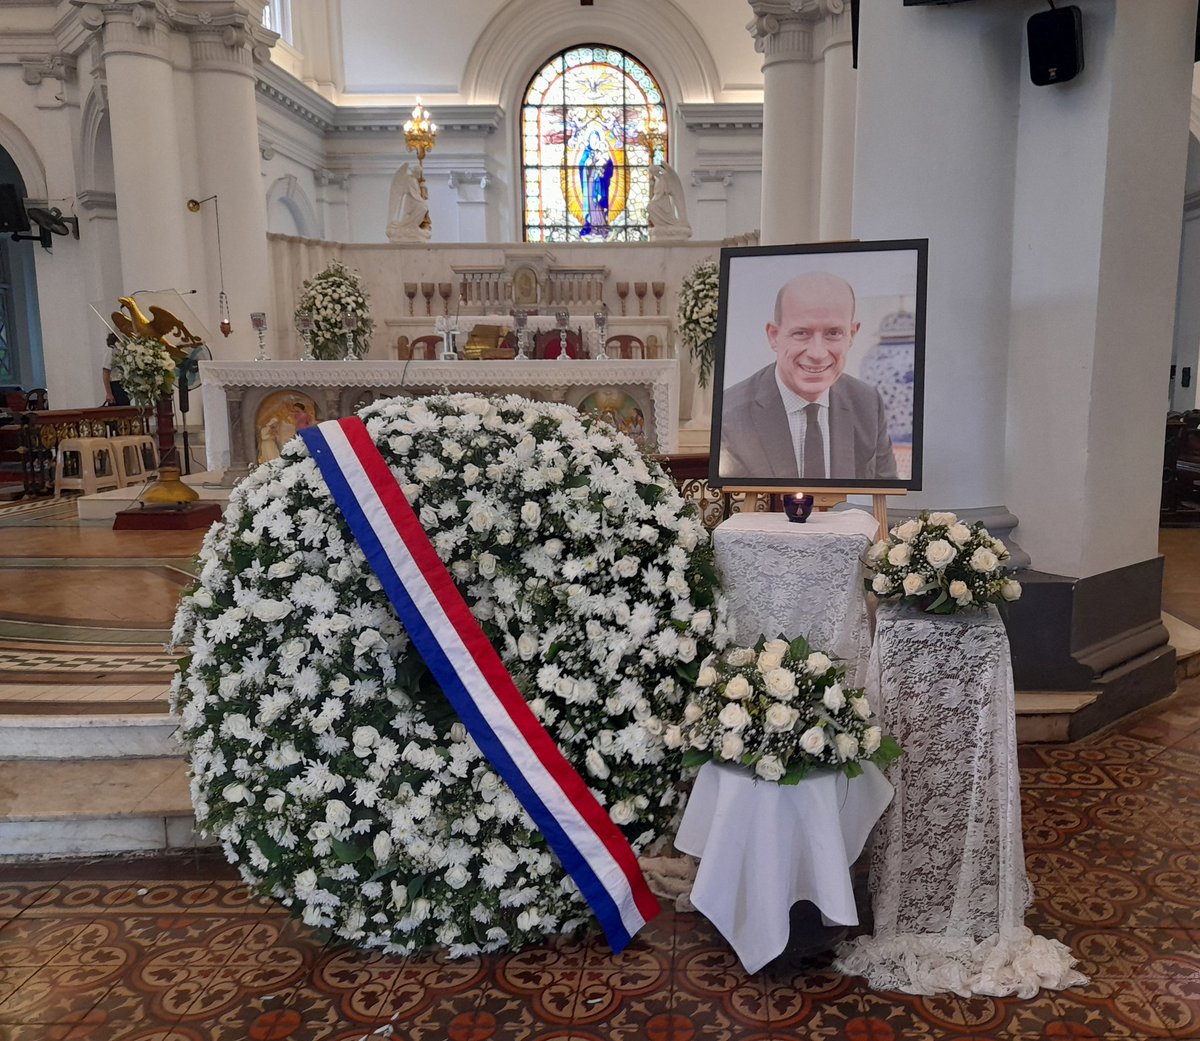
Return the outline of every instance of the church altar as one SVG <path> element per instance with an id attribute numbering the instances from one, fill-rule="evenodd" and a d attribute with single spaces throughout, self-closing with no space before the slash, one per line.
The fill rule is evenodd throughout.
<path id="1" fill-rule="evenodd" d="M 319 420 L 347 415 L 378 398 L 460 391 L 523 395 L 578 406 L 597 390 L 616 390 L 632 399 L 644 417 L 646 441 L 666 453 L 678 449 L 679 375 L 677 358 L 651 360 L 351 361 L 200 362 L 208 470 L 225 470 L 224 484 L 229 487 L 255 466 L 257 451 L 258 411 L 268 398 L 280 391 L 294 391 L 311 398 Z"/>
<path id="2" fill-rule="evenodd" d="M 389 354 L 394 354 L 398 338 L 403 335 L 411 340 L 419 336 L 440 332 L 443 323 L 457 323 L 461 344 L 476 325 L 500 326 L 515 332 L 515 322 L 510 314 L 488 314 L 456 315 L 452 313 L 384 318 L 383 325 L 388 331 Z M 661 357 L 674 355 L 674 348 L 671 317 L 663 315 L 610 315 L 607 319 L 606 338 L 621 335 L 634 335 L 642 340 Z M 593 316 L 595 306 L 577 302 L 562 306 L 570 312 L 567 329 L 580 332 L 589 354 L 597 352 L 597 332 Z M 528 314 L 527 321 L 531 342 L 534 335 L 558 329 L 557 320 L 553 313 Z"/>

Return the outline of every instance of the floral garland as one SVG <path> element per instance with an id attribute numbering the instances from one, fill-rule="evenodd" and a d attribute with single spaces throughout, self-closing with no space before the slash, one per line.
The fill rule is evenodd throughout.
<path id="1" fill-rule="evenodd" d="M 165 345 L 158 339 L 146 337 L 134 337 L 120 344 L 114 351 L 113 366 L 122 372 L 120 383 L 134 406 L 148 408 L 170 394 L 175 384 L 177 364 Z"/>
<path id="2" fill-rule="evenodd" d="M 701 387 L 707 386 L 713 367 L 719 295 L 719 271 L 715 261 L 705 260 L 698 264 L 682 283 L 678 299 L 677 320 L 681 337 L 688 346 L 691 357 L 699 364 L 698 382 Z"/>
<path id="3" fill-rule="evenodd" d="M 899 599 L 933 613 L 948 614 L 963 609 L 981 609 L 990 604 L 1018 600 L 1022 592 L 1020 583 L 1009 577 L 1004 563 L 1010 559 L 1010 554 L 1002 541 L 991 536 L 982 523 L 968 524 L 951 512 L 923 512 L 891 529 L 888 538 L 875 543 L 867 552 L 865 562 L 868 574 L 865 580 L 867 588 L 881 599 Z"/>
<path id="4" fill-rule="evenodd" d="M 667 744 L 686 747 L 685 766 L 695 766 L 711 760 L 750 767 L 760 779 L 793 785 L 816 769 L 837 769 L 852 777 L 861 773 L 861 761 L 884 765 L 901 755 L 896 739 L 884 736 L 879 726 L 868 723 L 872 713 L 862 690 L 842 688 L 845 669 L 835 665 L 826 654 L 812 650 L 802 637 L 792 641 L 760 639 L 754 647 L 734 647 L 705 661 L 698 674 L 697 687 L 684 709 L 683 725 L 668 729 Z"/>
<path id="5" fill-rule="evenodd" d="M 369 352 L 373 321 L 369 314 L 368 297 L 357 272 L 349 271 L 341 261 L 335 260 L 319 274 L 303 282 L 301 295 L 294 316 L 297 321 L 302 313 L 307 312 L 313 318 L 312 343 L 313 356 L 319 360 L 340 360 L 346 355 L 346 332 L 342 324 L 342 315 L 349 314 L 357 318 L 358 324 L 352 335 L 354 355 L 361 358 Z"/>
<path id="6" fill-rule="evenodd" d="M 585 903 L 516 799 L 487 763 L 414 652 L 357 545 L 353 543 L 302 440 L 296 439 L 235 487 L 228 510 L 203 541 L 198 584 L 181 601 L 172 638 L 192 644 L 172 687 L 191 761 L 193 803 L 200 826 L 218 838 L 247 883 L 289 906 L 304 919 L 361 945 L 403 952 L 438 943 L 455 956 L 523 944 L 577 928 L 589 917 Z M 462 395 L 376 401 L 360 415 L 531 708 L 638 851 L 659 837 L 677 809 L 681 753 L 663 740 L 705 658 L 728 642 L 710 547 L 702 522 L 657 463 L 642 457 L 631 439 L 560 404 Z"/>

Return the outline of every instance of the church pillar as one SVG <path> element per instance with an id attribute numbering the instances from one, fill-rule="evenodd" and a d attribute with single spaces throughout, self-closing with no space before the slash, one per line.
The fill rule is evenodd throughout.
<path id="1" fill-rule="evenodd" d="M 1160 619 L 1161 575 L 1157 538 L 1163 435 L 1182 209 L 1196 7 L 1190 0 L 1164 0 L 1151 20 L 1134 0 L 1080 0 L 1086 68 L 1074 81 L 1044 88 L 1031 84 L 1024 41 L 1027 18 L 1045 8 L 1041 0 L 984 0 L 967 6 L 862 5 L 853 233 L 861 239 L 930 238 L 925 405 L 925 489 L 903 504 L 934 508 L 1009 508 L 1020 518 L 1016 537 L 1033 560 L 1024 595 L 1009 614 L 1017 684 L 1027 689 L 1099 691 L 1086 725 L 1098 725 L 1171 690 L 1173 660 Z"/>
<path id="2" fill-rule="evenodd" d="M 823 236 L 840 237 L 849 230 L 850 181 L 853 162 L 855 79 L 849 56 L 849 4 L 842 0 L 749 0 L 754 17 L 748 28 L 763 56 L 764 84 L 761 234 L 763 244 L 811 241 Z"/>
<path id="3" fill-rule="evenodd" d="M 87 4 L 79 15 L 84 26 L 102 33 L 102 50 L 112 142 L 116 201 L 122 218 L 118 224 L 124 291 L 192 288 L 185 204 L 188 194 L 183 167 L 180 125 L 171 52 L 172 36 L 170 26 L 152 4 L 110 5 Z"/>
<path id="4" fill-rule="evenodd" d="M 258 134 L 254 70 L 254 58 L 267 59 L 268 48 L 254 42 L 251 15 L 231 7 L 231 11 L 189 30 L 193 69 L 198 165 L 196 188 L 200 198 L 216 195 L 220 216 L 220 256 L 218 260 L 214 204 L 207 202 L 191 220 L 203 222 L 207 247 L 210 293 L 215 295 L 221 286 L 220 270 L 223 266 L 225 289 L 228 295 L 233 335 L 212 345 L 218 357 L 249 359 L 257 354 L 258 340 L 250 324 L 249 314 L 260 311 L 268 314 L 267 344 L 270 350 L 278 341 L 278 332 L 291 322 L 291 315 L 272 313 L 273 298 L 266 240 L 267 218 Z"/>

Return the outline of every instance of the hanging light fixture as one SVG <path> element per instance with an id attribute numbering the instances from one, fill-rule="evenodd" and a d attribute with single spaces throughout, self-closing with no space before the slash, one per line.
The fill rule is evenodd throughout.
<path id="1" fill-rule="evenodd" d="M 219 217 L 219 207 L 218 196 L 215 194 L 200 200 L 192 199 L 187 200 L 187 209 L 193 213 L 198 213 L 204 203 L 211 201 L 214 207 L 214 212 L 218 254 L 218 263 L 220 290 L 218 296 L 218 306 L 220 318 L 219 327 L 223 336 L 228 337 L 232 331 L 228 298 L 224 287 L 223 266 L 223 258 Z"/>

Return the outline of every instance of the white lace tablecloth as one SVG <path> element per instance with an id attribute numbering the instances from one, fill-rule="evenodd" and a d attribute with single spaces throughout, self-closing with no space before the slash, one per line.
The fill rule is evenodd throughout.
<path id="1" fill-rule="evenodd" d="M 690 900 L 712 922 L 731 945 L 748 973 L 754 973 L 784 951 L 789 937 L 789 908 L 805 899 L 818 905 L 828 924 L 855 925 L 858 921 L 849 868 L 861 853 L 871 830 L 892 797 L 892 788 L 876 767 L 866 762 L 863 775 L 849 780 L 842 773 L 822 772 L 789 787 L 757 780 L 747 769 L 709 762 L 700 769 L 675 841 L 677 849 L 701 858 Z"/>
<path id="2" fill-rule="evenodd" d="M 937 617 L 891 603 L 879 608 L 867 682 L 868 697 L 886 732 L 896 735 L 905 755 L 887 770 L 897 793 L 872 840 L 871 879 L 875 933 L 843 944 L 836 967 L 846 974 L 866 976 L 875 988 L 922 994 L 940 993 L 1033 996 L 1040 987 L 1060 989 L 1087 981 L 1071 968 L 1075 959 L 1062 943 L 1033 935 L 1023 924 L 1031 898 L 1022 845 L 1013 683 L 1008 638 L 997 610 Z"/>
<path id="3" fill-rule="evenodd" d="M 770 638 L 804 636 L 813 647 L 847 664 L 846 685 L 862 687 L 872 641 L 864 596 L 861 557 L 875 537 L 879 525 L 870 513 L 854 509 L 812 514 L 806 524 L 791 523 L 783 513 L 739 513 L 725 520 L 714 530 L 714 549 L 739 643 L 752 644 L 761 633 Z"/>

